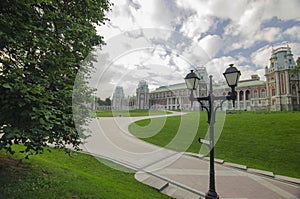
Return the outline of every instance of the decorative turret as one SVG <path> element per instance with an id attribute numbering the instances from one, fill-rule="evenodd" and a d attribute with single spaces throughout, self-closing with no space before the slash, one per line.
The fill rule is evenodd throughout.
<path id="1" fill-rule="evenodd" d="M 195 72 L 199 78 L 200 79 L 199 82 L 198 90 L 199 88 L 198 95 L 201 96 L 206 96 L 208 91 L 207 86 L 209 81 L 207 72 L 206 67 L 196 67 Z"/>
<path id="2" fill-rule="evenodd" d="M 268 66 L 266 64 L 265 69 L 265 74 L 268 74 Z"/>
<path id="3" fill-rule="evenodd" d="M 140 109 L 148 109 L 149 107 L 149 90 L 147 82 L 145 80 L 141 80 L 138 85 L 138 88 L 136 89 L 137 103 L 137 108 Z"/>
<path id="4" fill-rule="evenodd" d="M 149 93 L 149 90 L 147 82 L 145 80 L 141 80 L 138 85 L 138 87 L 136 91 L 138 93 Z"/>
<path id="5" fill-rule="evenodd" d="M 274 49 L 272 45 L 272 53 L 270 59 L 270 67 L 265 67 L 265 74 L 267 82 L 267 91 L 269 95 L 268 101 L 268 105 L 270 110 L 280 110 L 278 111 L 287 110 L 293 110 L 294 108 L 293 100 L 291 96 L 291 87 L 292 87 L 291 83 L 290 70 L 296 66 L 291 49 L 287 43 L 286 46 L 281 46 Z"/>
<path id="6" fill-rule="evenodd" d="M 112 105 L 113 109 L 117 109 L 120 110 L 124 108 L 124 102 L 125 96 L 123 88 L 124 87 L 118 86 L 115 89 L 115 90 L 113 94 L 112 101 Z"/>

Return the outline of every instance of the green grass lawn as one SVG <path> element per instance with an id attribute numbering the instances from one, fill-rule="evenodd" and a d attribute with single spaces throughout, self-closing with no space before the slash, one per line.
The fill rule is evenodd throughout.
<path id="1" fill-rule="evenodd" d="M 89 155 L 73 152 L 68 156 L 64 151 L 51 149 L 52 153 L 46 151 L 43 155 L 31 156 L 29 160 L 23 160 L 21 164 L 19 161 L 21 155 L 18 153 L 12 156 L 0 151 L 0 198 L 14 198 L 19 199 L 24 198 L 59 198 L 63 199 L 72 198 L 130 198 L 170 198 L 152 188 L 140 183 L 134 179 L 134 173 L 127 173 L 115 170 L 105 165 L 95 158 Z M 15 147 L 19 149 L 20 145 Z"/>
<path id="2" fill-rule="evenodd" d="M 277 174 L 300 178 L 300 112 L 242 112 L 233 114 L 227 114 L 223 130 L 219 140 L 215 147 L 215 156 L 226 161 L 241 164 L 247 165 L 248 167 L 271 171 Z M 191 113 L 184 116 L 171 117 L 167 118 L 164 126 L 156 135 L 142 139 L 153 144 L 173 149 L 179 151 L 186 151 L 198 153 L 201 145 L 198 141 L 199 137 L 203 138 L 208 130 L 207 118 L 205 112 L 201 112 L 198 131 L 187 150 L 182 147 L 169 144 L 176 136 L 180 124 L 184 117 L 191 120 L 195 116 L 195 113 Z M 134 126 L 144 126 L 149 124 L 149 120 L 137 121 L 136 125 L 132 125 L 128 128 L 137 138 L 142 133 L 143 129 L 135 129 Z M 186 135 L 181 137 L 183 143 L 187 137 L 192 136 L 187 128 Z M 148 132 L 153 134 L 149 128 Z M 162 118 L 158 118 L 154 120 L 159 120 Z M 181 143 L 180 140 L 176 143 Z M 217 121 L 216 126 L 219 125 Z"/>
<path id="3" fill-rule="evenodd" d="M 97 110 L 96 113 L 96 117 L 134 117 L 145 116 L 160 115 L 169 114 L 172 112 L 168 111 L 150 110 Z"/>

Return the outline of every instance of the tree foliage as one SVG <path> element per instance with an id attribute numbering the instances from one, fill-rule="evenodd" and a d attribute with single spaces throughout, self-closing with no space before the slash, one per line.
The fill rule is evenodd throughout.
<path id="1" fill-rule="evenodd" d="M 292 74 L 295 75 L 299 76 L 300 66 L 300 57 L 298 57 L 296 61 L 296 65 L 292 70 Z"/>
<path id="2" fill-rule="evenodd" d="M 104 15 L 110 10 L 111 4 L 106 0 L 82 0 L 78 1 L 68 0 L 0 0 L 0 138 L 0 149 L 5 149 L 12 152 L 10 146 L 14 143 L 22 143 L 27 147 L 26 152 L 32 151 L 39 152 L 43 150 L 43 146 L 51 144 L 64 148 L 68 143 L 77 149 L 80 143 L 80 138 L 73 119 L 72 108 L 72 96 L 75 79 L 81 63 L 96 45 L 104 45 L 103 38 L 96 34 L 96 25 L 102 25 L 108 20 Z M 80 88 L 88 93 L 93 92 L 87 88 Z M 90 69 L 86 68 L 83 73 L 87 73 Z"/>
<path id="3" fill-rule="evenodd" d="M 102 106 L 111 106 L 111 100 L 108 96 L 105 100 L 103 100 L 100 98 L 96 97 L 96 100 L 95 100 L 97 104 L 97 105 Z"/>
<path id="4" fill-rule="evenodd" d="M 300 57 L 298 57 L 296 63 L 296 70 L 298 70 L 299 72 L 300 68 Z"/>

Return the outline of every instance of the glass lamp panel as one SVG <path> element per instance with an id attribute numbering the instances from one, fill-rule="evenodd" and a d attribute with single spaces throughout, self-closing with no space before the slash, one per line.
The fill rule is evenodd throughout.
<path id="1" fill-rule="evenodd" d="M 237 72 L 235 73 L 229 73 L 225 74 L 225 77 L 228 85 L 231 86 L 236 86 L 237 84 L 237 82 L 239 78 L 239 73 Z"/>
<path id="2" fill-rule="evenodd" d="M 236 86 L 238 84 L 240 76 L 241 76 L 241 72 L 239 71 L 238 71 L 236 83 Z"/>
<path id="3" fill-rule="evenodd" d="M 186 80 L 185 78 L 186 85 L 188 89 L 192 89 L 195 90 L 196 89 L 199 82 L 200 81 L 196 78 L 187 78 Z"/>
<path id="4" fill-rule="evenodd" d="M 197 89 L 197 88 L 199 84 L 199 79 L 197 77 L 194 82 L 194 90 Z"/>
<path id="5" fill-rule="evenodd" d="M 199 83 L 199 79 L 197 75 L 195 74 L 193 70 L 191 70 L 191 72 L 185 76 L 187 77 L 183 78 L 185 79 L 186 85 L 188 89 L 194 89 L 192 90 L 196 89 Z"/>

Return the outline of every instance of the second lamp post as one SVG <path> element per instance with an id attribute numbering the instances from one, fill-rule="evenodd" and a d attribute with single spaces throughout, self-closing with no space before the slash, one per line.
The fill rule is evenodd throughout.
<path id="1" fill-rule="evenodd" d="M 210 132 L 210 138 L 209 142 L 210 152 L 210 160 L 209 183 L 209 189 L 205 197 L 207 199 L 218 199 L 219 197 L 216 191 L 215 186 L 215 180 L 214 157 L 214 130 L 215 118 L 217 109 L 221 106 L 224 101 L 229 100 L 233 100 L 233 108 L 235 105 L 236 96 L 235 88 L 239 80 L 241 73 L 231 63 L 223 74 L 226 80 L 229 87 L 231 87 L 231 94 L 226 96 L 227 95 L 221 96 L 215 96 L 213 93 L 212 75 L 209 76 L 209 92 L 208 96 L 204 97 L 199 97 L 193 98 L 193 90 L 196 90 L 199 83 L 199 77 L 195 74 L 193 70 L 188 74 L 186 75 L 185 80 L 187 88 L 191 90 L 191 94 L 190 99 L 192 101 L 198 101 L 201 105 L 202 109 L 206 109 L 208 116 L 208 120 Z M 216 100 L 222 100 L 219 106 L 215 107 L 214 102 Z M 203 101 L 208 101 L 208 106 L 204 105 Z"/>

